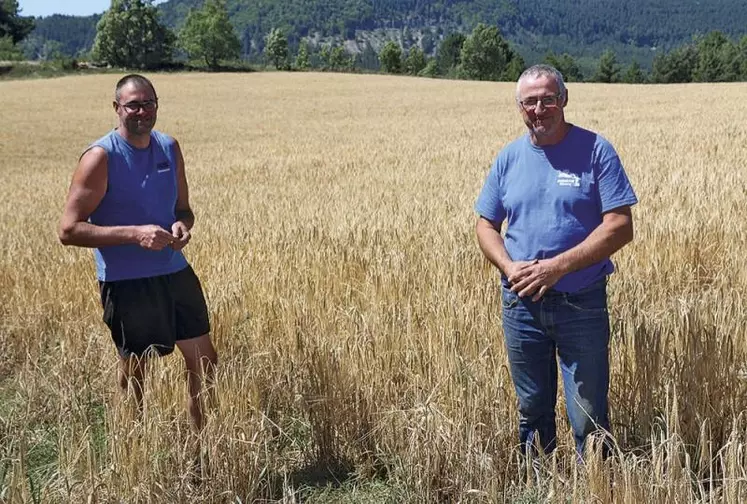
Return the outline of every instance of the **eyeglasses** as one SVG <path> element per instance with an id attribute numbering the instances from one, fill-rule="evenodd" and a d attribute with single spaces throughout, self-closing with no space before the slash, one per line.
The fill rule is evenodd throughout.
<path id="1" fill-rule="evenodd" d="M 117 103 L 122 107 L 129 113 L 136 113 L 141 109 L 147 112 L 151 112 L 157 109 L 158 104 L 158 100 L 148 100 L 141 102 L 133 101 L 122 104 Z"/>
<path id="2" fill-rule="evenodd" d="M 525 110 L 534 110 L 541 103 L 544 108 L 555 108 L 559 105 L 560 97 L 563 95 L 559 94 L 540 97 L 530 97 L 524 100 L 518 101 Z"/>

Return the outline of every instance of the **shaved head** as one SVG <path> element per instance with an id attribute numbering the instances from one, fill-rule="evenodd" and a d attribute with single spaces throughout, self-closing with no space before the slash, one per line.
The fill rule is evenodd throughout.
<path id="1" fill-rule="evenodd" d="M 152 92 L 155 99 L 157 99 L 156 91 L 150 80 L 143 76 L 138 74 L 130 74 L 121 78 L 117 83 L 115 90 L 115 101 L 119 103 L 121 96 L 121 92 L 122 88 L 129 84 L 134 84 L 137 88 L 144 87 L 149 88 Z"/>

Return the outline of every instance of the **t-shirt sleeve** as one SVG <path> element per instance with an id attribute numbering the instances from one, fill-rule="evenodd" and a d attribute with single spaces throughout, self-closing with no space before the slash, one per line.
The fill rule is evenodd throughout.
<path id="1" fill-rule="evenodd" d="M 619 156 L 611 145 L 607 143 L 603 148 L 601 154 L 601 158 L 597 175 L 601 210 L 602 213 L 624 206 L 630 206 L 635 205 L 638 201 L 632 186 L 626 174 Z"/>
<path id="2" fill-rule="evenodd" d="M 498 168 L 499 164 L 499 158 L 497 158 L 492 165 L 474 207 L 476 213 L 482 217 L 487 219 L 495 223 L 501 223 L 506 217 L 506 212 L 503 205 L 502 198 L 501 182 Z"/>

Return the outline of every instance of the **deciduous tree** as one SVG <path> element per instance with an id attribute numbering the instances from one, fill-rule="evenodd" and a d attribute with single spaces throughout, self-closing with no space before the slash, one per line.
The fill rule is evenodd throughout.
<path id="1" fill-rule="evenodd" d="M 398 74 L 402 72 L 402 52 L 400 47 L 396 42 L 389 40 L 384 46 L 379 54 L 379 58 L 382 70 L 387 73 Z"/>
<path id="2" fill-rule="evenodd" d="M 151 0 L 112 0 L 110 7 L 104 14 L 97 24 L 97 32 L 93 48 L 93 55 L 96 60 L 118 67 L 153 69 L 158 68 L 171 61 L 175 40 L 174 34 L 160 21 L 158 11 Z"/>
<path id="3" fill-rule="evenodd" d="M 426 67 L 426 59 L 422 50 L 418 46 L 413 46 L 408 50 L 408 55 L 404 63 L 404 69 L 407 74 L 412 75 L 418 75 L 421 70 Z"/>
<path id="4" fill-rule="evenodd" d="M 479 23 L 465 40 L 461 51 L 460 76 L 472 79 L 497 81 L 507 78 L 506 71 L 511 61 L 517 57 L 512 50 L 507 42 L 501 35 L 497 27 Z M 517 61 L 517 65 L 523 66 L 522 62 Z M 515 74 L 515 67 L 511 73 Z"/>
<path id="5" fill-rule="evenodd" d="M 218 68 L 220 60 L 230 60 L 239 58 L 241 49 L 241 43 L 230 21 L 226 7 L 225 0 L 207 0 L 201 9 L 189 11 L 182 29 L 179 34 L 179 44 L 188 54 L 192 59 L 204 59 L 207 66 L 213 69 Z"/>

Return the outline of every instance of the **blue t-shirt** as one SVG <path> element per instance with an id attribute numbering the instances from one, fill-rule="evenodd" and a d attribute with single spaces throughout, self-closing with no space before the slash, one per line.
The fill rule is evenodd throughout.
<path id="1" fill-rule="evenodd" d="M 578 245 L 602 222 L 602 214 L 619 207 L 634 205 L 637 199 L 619 158 L 611 144 L 600 135 L 573 125 L 564 139 L 557 145 L 539 147 L 534 145 L 527 134 L 509 144 L 498 155 L 491 168 L 474 208 L 480 216 L 489 220 L 499 229 L 502 222 L 507 219 L 504 241 L 509 256 L 516 261 L 552 258 Z M 612 262 L 608 259 L 563 276 L 554 287 L 558 291 L 575 292 L 615 271 Z"/>
<path id="2" fill-rule="evenodd" d="M 106 194 L 89 218 L 90 223 L 101 226 L 158 225 L 170 232 L 176 217 L 177 190 L 175 141 L 170 137 L 155 130 L 151 132 L 149 148 L 141 149 L 132 146 L 114 130 L 92 144 L 103 148 L 107 153 L 108 180 Z M 94 252 L 98 279 L 102 281 L 114 281 L 158 276 L 177 272 L 189 265 L 182 252 L 166 247 L 159 251 L 152 251 L 133 244 L 97 248 Z"/>

